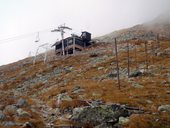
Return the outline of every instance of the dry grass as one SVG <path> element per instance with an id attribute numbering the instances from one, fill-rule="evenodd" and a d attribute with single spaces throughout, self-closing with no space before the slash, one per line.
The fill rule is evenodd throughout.
<path id="1" fill-rule="evenodd" d="M 157 109 L 159 105 L 166 104 L 170 104 L 169 95 L 166 91 L 170 91 L 170 81 L 167 75 L 169 72 L 168 68 L 170 68 L 170 58 L 167 56 L 154 56 L 150 53 L 148 53 L 150 70 L 151 68 L 154 75 L 147 75 L 134 78 L 130 79 L 127 78 L 121 79 L 121 90 L 118 89 L 116 79 L 106 78 L 96 80 L 92 78 L 103 76 L 102 75 L 110 73 L 111 69 L 115 69 L 115 65 L 110 63 L 115 61 L 114 56 L 107 60 L 99 63 L 95 65 L 89 65 L 88 59 L 95 58 L 105 55 L 112 56 L 112 52 L 110 50 L 106 50 L 105 52 L 92 56 L 87 54 L 83 55 L 84 56 L 79 55 L 68 57 L 59 61 L 52 61 L 48 63 L 52 65 L 51 69 L 46 67 L 48 66 L 42 63 L 44 62 L 37 62 L 35 66 L 29 65 L 29 64 L 22 68 L 14 71 L 13 72 L 7 71 L 6 74 L 9 78 L 14 76 L 25 69 L 29 68 L 29 71 L 24 74 L 15 81 L 11 83 L 6 84 L 2 89 L 7 90 L 14 88 L 20 83 L 30 78 L 34 78 L 36 74 L 45 74 L 52 71 L 56 67 L 62 67 L 73 66 L 74 72 L 66 73 L 62 73 L 59 77 L 50 79 L 48 84 L 56 83 L 56 85 L 66 79 L 72 78 L 65 85 L 55 86 L 46 92 L 41 94 L 36 97 L 42 100 L 49 105 L 54 108 L 56 107 L 56 96 L 61 93 L 67 92 L 69 96 L 73 98 L 73 102 L 65 101 L 59 107 L 64 110 L 69 107 L 73 107 L 72 108 L 87 105 L 81 101 L 79 95 L 83 95 L 84 99 L 82 100 L 100 99 L 106 102 L 111 102 L 115 103 L 128 104 L 132 106 L 140 107 L 149 112 L 158 113 Z M 124 127 L 131 128 L 135 128 L 166 127 L 170 126 L 169 113 L 160 113 L 160 115 L 134 115 L 129 119 L 131 120 L 129 125 Z M 135 60 L 134 50 L 130 50 L 130 56 L 132 59 L 130 67 L 131 71 L 136 69 L 136 65 L 139 67 L 140 64 L 145 64 L 145 59 L 144 46 L 139 42 L 137 52 L 137 63 Z M 41 83 L 37 83 L 30 91 L 26 97 L 31 104 L 35 104 L 33 100 L 29 97 L 37 91 L 49 86 Z M 127 52 L 125 51 L 119 54 L 119 64 L 121 68 L 127 68 Z M 82 94 L 73 94 L 71 90 L 78 85 L 86 91 Z M 165 49 L 170 48 L 170 41 L 165 41 L 161 42 L 161 46 L 160 51 L 164 51 Z M 34 117 L 34 121 L 37 125 L 43 120 L 38 117 Z M 132 86 L 133 83 L 138 83 L 144 87 L 140 89 Z M 111 45 L 104 45 L 96 47 L 102 47 L 106 49 L 110 49 Z M 14 103 L 7 98 L 8 104 Z M 159 118 L 159 122 L 155 122 L 154 119 Z M 98 70 L 98 67 L 105 67 L 101 70 Z M 88 50 L 94 49 L 92 50 L 98 49 L 94 47 Z M 60 124 L 60 121 L 56 121 L 56 124 Z M 44 124 L 40 123 L 41 127 Z M 151 100 L 151 103 L 147 102 Z M 148 49 L 152 47 L 149 46 Z M 6 101 L 1 101 L 4 103 Z M 77 76 L 75 75 L 80 74 Z"/>

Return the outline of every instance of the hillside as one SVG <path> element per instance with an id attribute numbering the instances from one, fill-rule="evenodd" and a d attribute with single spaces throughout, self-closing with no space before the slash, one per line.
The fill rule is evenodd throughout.
<path id="1" fill-rule="evenodd" d="M 0 127 L 21 128 L 45 128 L 82 127 L 96 127 L 100 128 L 107 127 L 122 128 L 120 127 L 131 128 L 170 128 L 170 99 L 169 101 L 170 91 L 170 41 L 160 41 L 160 47 L 156 51 L 157 55 L 153 54 L 151 45 L 148 44 L 148 69 L 146 72 L 146 56 L 144 52 L 144 43 L 139 40 L 135 49 L 133 41 L 130 41 L 130 71 L 131 77 L 127 78 L 127 58 L 126 43 L 119 44 L 118 49 L 119 53 L 120 79 L 121 85 L 119 90 L 117 82 L 116 63 L 115 55 L 113 52 L 114 45 L 110 43 L 105 44 L 101 43 L 97 44 L 74 56 L 59 57 L 55 56 L 51 57 L 44 65 L 43 59 L 39 58 L 35 65 L 32 64 L 32 58 L 27 58 L 18 62 L 0 67 Z M 152 45 L 157 46 L 156 41 Z M 136 57 L 134 53 L 136 50 Z"/>
<path id="2" fill-rule="evenodd" d="M 135 37 L 137 38 L 144 39 L 151 39 L 155 38 L 151 36 L 154 35 L 151 33 L 158 34 L 159 34 L 160 38 L 165 39 L 170 39 L 170 20 L 169 15 L 160 15 L 153 20 L 149 22 L 133 26 L 133 27 L 116 31 L 113 32 L 109 34 L 99 37 L 95 38 L 103 42 L 113 42 L 113 39 L 116 38 L 121 41 L 131 39 Z"/>

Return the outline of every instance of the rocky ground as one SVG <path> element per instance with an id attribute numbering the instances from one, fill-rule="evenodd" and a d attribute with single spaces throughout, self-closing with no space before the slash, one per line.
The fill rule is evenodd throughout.
<path id="1" fill-rule="evenodd" d="M 39 58 L 35 65 L 32 64 L 32 58 L 28 58 L 15 63 L 3 66 L 0 67 L 0 128 L 8 127 L 13 128 L 68 128 L 73 127 L 77 128 L 84 127 L 89 128 L 93 127 L 98 128 L 123 128 L 121 127 L 130 128 L 169 128 L 170 126 L 170 62 L 170 41 L 161 41 L 159 48 L 153 56 L 151 46 L 148 45 L 148 70 L 146 70 L 146 55 L 144 51 L 144 46 L 142 42 L 138 44 L 136 55 L 134 54 L 135 50 L 133 45 L 130 44 L 130 78 L 127 77 L 127 51 L 126 44 L 123 43 L 119 44 L 118 49 L 119 53 L 120 79 L 121 84 L 120 89 L 118 88 L 115 55 L 113 43 L 100 43 L 93 46 L 80 53 L 64 57 L 49 57 L 48 62 L 44 64 L 43 59 Z"/>

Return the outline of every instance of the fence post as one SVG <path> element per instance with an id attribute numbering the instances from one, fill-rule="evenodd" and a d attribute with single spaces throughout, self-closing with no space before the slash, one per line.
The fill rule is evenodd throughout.
<path id="1" fill-rule="evenodd" d="M 135 43 L 135 59 L 136 71 L 138 68 L 137 63 L 138 65 L 137 60 L 137 51 L 136 44 L 136 40 Z"/>
<path id="2" fill-rule="evenodd" d="M 146 67 L 146 71 L 148 71 L 148 59 L 147 46 L 147 41 L 145 41 L 145 61 Z"/>
<path id="3" fill-rule="evenodd" d="M 115 37 L 115 48 L 116 60 L 116 64 L 117 68 L 116 66 L 117 72 L 117 74 L 118 86 L 120 90 L 120 84 L 119 71 L 119 66 L 118 57 L 117 46 L 117 42 Z"/>
<path id="4" fill-rule="evenodd" d="M 127 53 L 128 65 L 128 79 L 130 76 L 130 64 L 129 51 L 129 42 L 127 40 Z"/>
<path id="5" fill-rule="evenodd" d="M 159 34 L 157 34 L 157 41 L 158 49 L 160 49 L 160 45 L 159 38 Z"/>

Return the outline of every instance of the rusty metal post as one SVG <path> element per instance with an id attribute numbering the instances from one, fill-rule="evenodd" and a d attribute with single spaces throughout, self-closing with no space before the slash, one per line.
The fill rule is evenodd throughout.
<path id="1" fill-rule="evenodd" d="M 151 46 L 152 56 L 152 64 L 154 64 L 154 59 L 155 53 L 154 44 L 153 43 L 155 42 L 151 42 Z"/>
<path id="2" fill-rule="evenodd" d="M 159 34 L 157 34 L 157 46 L 159 50 L 160 48 L 160 43 L 159 38 Z"/>
<path id="3" fill-rule="evenodd" d="M 136 71 L 138 68 L 137 63 L 138 65 L 137 60 L 137 53 L 136 42 L 135 43 L 135 59 Z"/>
<path id="4" fill-rule="evenodd" d="M 148 71 L 148 58 L 147 45 L 147 41 L 145 41 L 145 61 L 146 67 L 146 71 Z"/>
<path id="5" fill-rule="evenodd" d="M 130 59 L 129 56 L 130 58 L 129 53 L 129 42 L 127 40 L 127 54 L 128 66 L 128 79 L 130 76 Z"/>
<path id="6" fill-rule="evenodd" d="M 115 37 L 115 48 L 116 60 L 116 64 L 117 68 L 116 66 L 117 72 L 117 74 L 118 86 L 120 90 L 120 84 L 119 71 L 119 66 L 118 57 L 117 46 L 117 42 Z"/>

